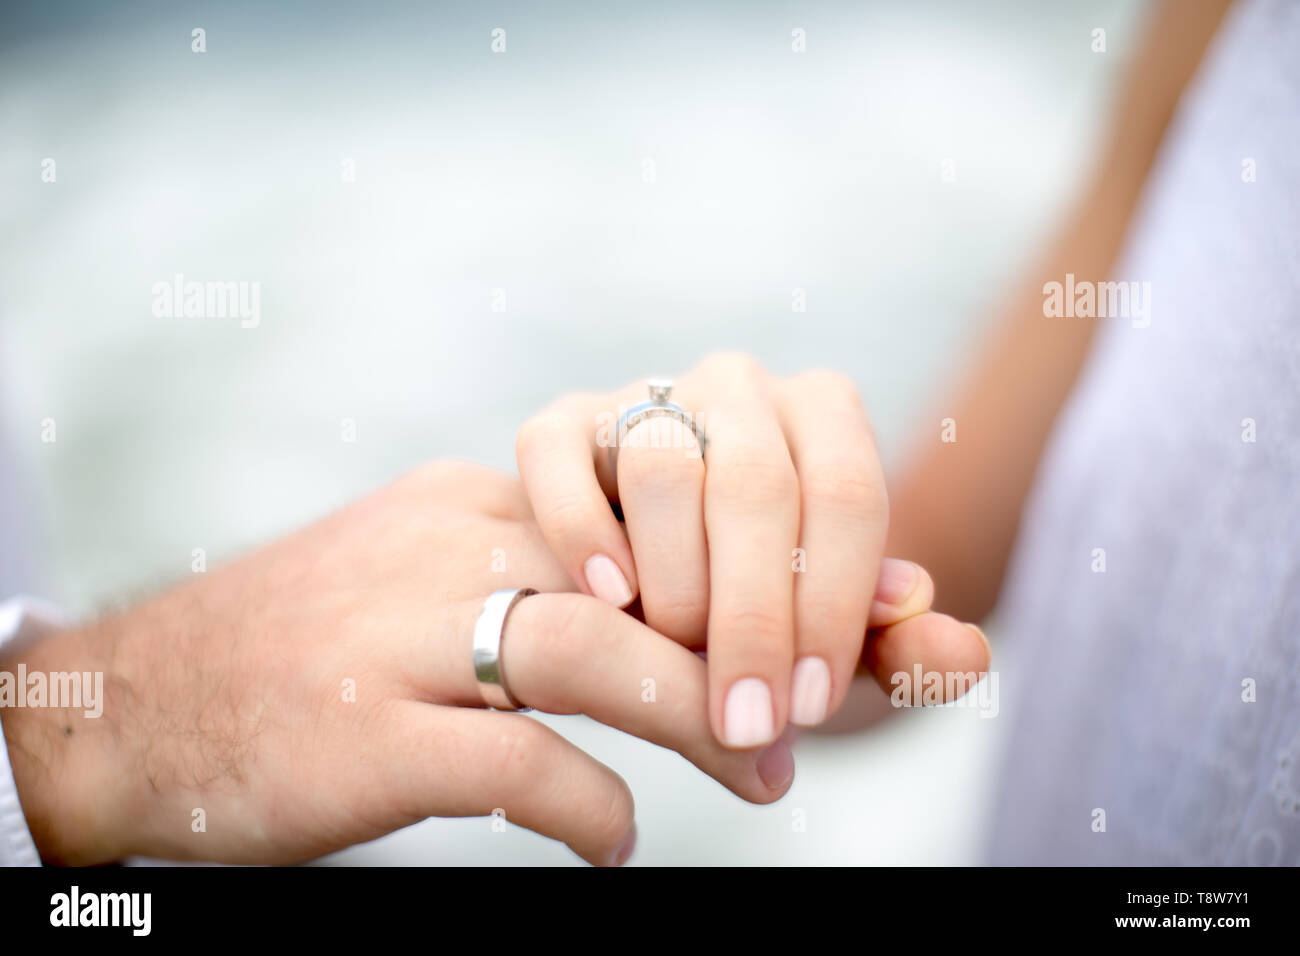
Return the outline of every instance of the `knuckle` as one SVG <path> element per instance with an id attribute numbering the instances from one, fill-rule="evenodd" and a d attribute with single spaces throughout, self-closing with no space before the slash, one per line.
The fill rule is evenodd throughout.
<path id="1" fill-rule="evenodd" d="M 798 492 L 798 480 L 792 463 L 788 458 L 754 452 L 733 452 L 721 461 L 717 461 L 706 471 L 706 485 L 711 494 L 724 502 L 732 502 L 757 508 L 764 508 L 796 499 Z"/>
<path id="2" fill-rule="evenodd" d="M 497 734 L 485 747 L 482 755 L 488 778 L 507 782 L 516 781 L 526 787 L 534 785 L 541 773 L 545 762 L 546 740 L 547 733 L 542 725 L 530 720 L 515 720 L 513 725 Z"/>
<path id="3" fill-rule="evenodd" d="M 804 592 L 799 595 L 798 610 L 800 637 L 835 646 L 853 643 L 860 645 L 864 637 L 868 615 L 868 602 L 861 597 L 846 592 L 842 589 L 827 589 L 814 592 Z"/>
<path id="4" fill-rule="evenodd" d="M 584 495 L 574 492 L 565 492 L 553 496 L 543 502 L 534 502 L 533 506 L 538 523 L 545 531 L 548 537 L 561 539 L 566 543 L 584 537 L 588 529 L 593 527 L 596 520 L 589 503 Z"/>
<path id="5" fill-rule="evenodd" d="M 664 596 L 642 594 L 642 601 L 648 625 L 660 633 L 679 641 L 694 638 L 706 633 L 709 604 L 707 592 L 684 589 Z"/>
<path id="6" fill-rule="evenodd" d="M 545 451 L 557 445 L 560 439 L 571 427 L 569 419 L 564 414 L 557 411 L 549 410 L 538 414 L 527 420 L 519 429 L 516 439 L 516 453 L 518 458 L 523 459 Z"/>
<path id="7" fill-rule="evenodd" d="M 858 392 L 858 383 L 844 373 L 832 368 L 814 368 L 813 371 L 803 373 L 796 381 L 800 392 L 816 396 L 815 401 L 824 405 L 839 408 L 853 408 L 865 416 L 866 406 L 862 399 L 862 394 Z"/>
<path id="8" fill-rule="evenodd" d="M 566 395 L 557 400 L 545 409 L 543 413 L 557 415 L 567 420 L 574 421 L 578 420 L 586 410 L 608 401 L 608 397 L 594 392 L 577 392 Z"/>
<path id="9" fill-rule="evenodd" d="M 710 354 L 699 365 L 700 370 L 710 374 L 719 375 L 744 382 L 758 382 L 766 379 L 767 374 L 761 363 L 753 356 L 739 351 L 723 351 Z"/>
<path id="10" fill-rule="evenodd" d="M 811 408 L 825 409 L 827 414 L 842 422 L 845 427 L 860 435 L 866 446 L 874 448 L 877 440 L 874 426 L 856 382 L 849 376 L 837 370 L 825 369 L 814 369 L 788 380 L 784 389 L 787 399 Z"/>
<path id="11" fill-rule="evenodd" d="M 591 688 L 604 679 L 610 661 L 619 651 L 617 644 L 620 636 L 626 637 L 626 631 L 619 626 L 626 615 L 597 599 L 573 593 L 536 595 L 521 603 L 519 610 L 530 607 L 529 614 L 505 640 L 504 661 L 508 679 L 526 702 L 542 710 L 555 713 L 573 713 L 582 709 L 581 702 L 590 698 Z"/>
<path id="12" fill-rule="evenodd" d="M 889 507 L 885 489 L 868 475 L 866 469 L 858 464 L 843 464 L 817 467 L 803 480 L 802 493 L 809 508 L 820 508 L 832 510 L 840 516 L 863 522 L 885 522 L 888 518 Z"/>
<path id="13" fill-rule="evenodd" d="M 410 482 L 419 487 L 443 487 L 461 484 L 480 479 L 487 469 L 469 462 L 454 459 L 444 458 L 427 462 L 416 467 L 407 477 Z"/>
<path id="14" fill-rule="evenodd" d="M 719 616 L 723 631 L 735 634 L 743 634 L 746 652 L 756 649 L 783 647 L 791 643 L 793 636 L 793 627 L 789 618 L 776 609 L 757 606 L 746 606 L 729 611 Z"/>
<path id="15" fill-rule="evenodd" d="M 847 400 L 856 404 L 861 403 L 857 386 L 854 380 L 846 374 L 837 370 L 820 368 L 803 373 L 796 378 L 797 382 L 810 391 Z"/>
<path id="16" fill-rule="evenodd" d="M 553 673 L 560 671 L 571 673 L 574 666 L 586 659 L 602 659 L 597 650 L 592 648 L 592 641 L 606 637 L 609 630 L 601 619 L 604 608 L 602 602 L 577 594 L 551 594 L 532 597 L 538 613 L 533 619 L 529 629 L 530 661 L 533 670 L 547 669 Z"/>

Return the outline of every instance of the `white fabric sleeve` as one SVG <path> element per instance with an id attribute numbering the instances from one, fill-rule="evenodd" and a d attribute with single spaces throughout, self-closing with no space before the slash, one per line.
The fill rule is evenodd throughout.
<path id="1" fill-rule="evenodd" d="M 38 866 L 41 862 L 22 810 L 8 757 L 8 750 L 0 722 L 0 866 Z M 0 602 L 0 648 L 12 643 L 27 643 L 63 625 L 62 617 L 55 607 L 45 602 L 30 598 L 19 597 Z M 19 694 L 26 691 L 22 688 L 18 688 Z"/>

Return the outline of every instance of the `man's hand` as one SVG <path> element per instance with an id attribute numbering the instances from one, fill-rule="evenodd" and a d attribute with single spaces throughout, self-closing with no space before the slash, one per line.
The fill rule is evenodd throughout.
<path id="1" fill-rule="evenodd" d="M 483 709 L 472 665 L 472 633 L 484 597 L 495 589 L 529 586 L 545 592 L 573 591 L 573 584 L 534 524 L 520 483 L 474 465 L 438 464 L 423 469 L 301 532 L 100 624 L 59 634 L 27 651 L 8 654 L 0 670 L 104 672 L 106 702 L 98 720 L 75 709 L 0 710 L 22 805 L 44 860 L 87 865 L 139 854 L 166 858 L 268 863 L 307 860 L 433 816 L 505 815 L 508 820 L 564 841 L 590 863 L 622 863 L 634 841 L 633 800 L 622 778 L 534 719 Z M 678 751 L 746 800 L 766 804 L 782 796 L 793 778 L 793 759 L 782 740 L 759 752 L 734 752 L 715 743 L 708 724 L 706 665 L 695 654 L 605 603 L 579 594 L 542 594 L 524 599 L 510 615 L 501 650 L 512 693 L 523 703 L 553 713 L 580 713 Z M 645 679 L 655 680 L 655 701 L 642 700 Z"/>

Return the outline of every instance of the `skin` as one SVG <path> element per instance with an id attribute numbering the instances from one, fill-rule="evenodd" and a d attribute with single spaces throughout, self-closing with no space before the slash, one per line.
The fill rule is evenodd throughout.
<path id="1" fill-rule="evenodd" d="M 484 596 L 496 589 L 529 586 L 547 592 L 521 600 L 508 619 L 501 653 L 510 691 L 523 703 L 554 714 L 580 713 L 676 751 L 750 803 L 779 800 L 793 780 L 793 759 L 786 741 L 742 753 L 718 745 L 707 721 L 707 666 L 695 653 L 604 602 L 576 593 L 566 571 L 546 545 L 518 481 L 477 466 L 447 462 L 429 465 L 314 525 L 108 620 L 59 633 L 0 660 L 0 670 L 104 672 L 103 717 L 87 718 L 82 709 L 6 708 L 0 712 L 20 801 L 44 861 L 95 865 L 132 855 L 245 863 L 287 863 L 313 858 L 433 816 L 472 816 L 504 811 L 507 820 L 566 843 L 592 864 L 621 864 L 631 852 L 635 834 L 633 797 L 619 776 L 529 716 L 484 709 L 471 665 L 472 630 Z M 943 668 L 965 664 L 944 641 L 943 617 L 929 613 L 929 578 L 901 603 L 879 603 L 874 638 L 879 674 L 912 667 Z M 656 681 L 655 703 L 641 700 L 646 677 Z M 206 832 L 192 830 L 194 808 L 205 811 Z M 505 570 L 492 570 L 495 548 L 505 556 Z M 345 699 L 345 681 L 354 681 L 354 700 Z"/>
<path id="2" fill-rule="evenodd" d="M 517 464 L 542 532 L 559 561 L 583 590 L 623 607 L 638 597 L 647 624 L 684 645 L 708 650 L 710 723 L 720 744 L 741 749 L 765 746 L 780 736 L 789 720 L 816 726 L 844 701 L 869 640 L 869 618 L 881 571 L 889 512 L 885 481 L 868 416 L 851 381 L 835 372 L 817 371 L 779 381 L 745 355 L 723 354 L 710 357 L 674 384 L 672 400 L 694 415 L 707 434 L 707 467 L 691 432 L 672 418 L 650 419 L 629 429 L 613 467 L 609 450 L 620 411 L 645 399 L 649 388 L 643 380 L 610 395 L 576 395 L 563 399 L 522 426 L 517 441 Z M 978 674 L 988 667 L 988 644 L 978 630 L 942 615 L 931 615 L 925 626 Z M 728 702 L 738 683 L 759 680 L 767 690 L 757 734 L 752 719 L 738 729 Z M 591 572 L 592 560 L 616 563 L 626 586 L 614 588 Z M 933 587 L 916 565 L 894 562 L 894 569 L 910 576 L 903 588 Z M 811 665 L 826 677 L 810 694 L 799 673 Z M 609 503 L 619 502 L 627 526 L 621 526 Z"/>
<path id="3" fill-rule="evenodd" d="M 1172 111 L 1228 5 L 1224 0 L 1168 0 L 1158 6 L 1127 83 L 1102 160 L 1060 235 L 1010 303 L 982 361 L 940 410 L 960 423 L 960 442 L 923 448 L 886 496 L 867 421 L 846 382 L 826 373 L 777 382 L 742 356 L 718 356 L 681 381 L 673 399 L 702 414 L 712 435 L 708 469 L 675 451 L 623 449 L 616 482 L 589 434 L 594 411 L 641 401 L 644 382 L 612 397 L 573 396 L 532 421 L 519 436 L 520 469 L 528 488 L 483 470 L 443 464 L 423 470 L 300 533 L 113 619 L 62 633 L 0 661 L 0 670 L 104 670 L 108 700 L 100 720 L 56 708 L 0 710 L 20 798 L 41 854 L 49 862 L 98 863 L 133 854 L 240 862 L 292 862 L 372 838 L 431 815 L 481 815 L 502 807 L 510 820 L 562 840 L 591 863 L 622 863 L 634 839 L 631 797 L 621 779 L 534 720 L 481 709 L 469 664 L 470 636 L 480 600 L 491 589 L 520 586 L 591 593 L 586 562 L 593 552 L 610 556 L 628 585 L 627 604 L 651 626 L 581 593 L 546 594 L 524 600 L 511 617 L 504 642 L 512 692 L 525 703 L 558 713 L 581 712 L 676 750 L 749 801 L 769 803 L 788 789 L 794 766 L 779 731 L 789 717 L 793 661 L 823 655 L 833 676 L 827 730 L 862 726 L 888 711 L 884 694 L 861 692 L 863 672 L 886 690 L 899 671 L 984 671 L 988 644 L 953 618 L 929 610 L 939 579 L 944 610 L 979 620 L 994 604 L 1042 446 L 1086 356 L 1095 322 L 1043 320 L 1041 287 L 1068 272 L 1095 281 L 1107 278 Z M 772 744 L 757 750 L 725 747 L 724 691 L 747 675 L 773 687 Z M 891 602 L 875 586 L 886 553 L 913 558 L 914 588 Z M 642 705 L 639 681 L 654 674 L 663 706 Z M 808 574 L 790 574 L 790 551 L 808 541 Z M 504 546 L 509 572 L 492 573 L 486 555 Z M 207 811 L 208 834 L 189 829 L 194 806 Z M 356 680 L 356 702 L 341 701 L 340 682 Z M 626 534 L 607 504 L 624 504 Z M 687 649 L 708 646 L 708 665 Z M 850 438 L 832 449 L 828 432 Z"/>
<path id="4" fill-rule="evenodd" d="M 1001 308 L 986 350 L 954 392 L 935 405 L 933 441 L 920 446 L 904 471 L 896 476 L 889 551 L 915 559 L 930 569 L 941 586 L 940 607 L 969 620 L 983 620 L 995 603 L 1017 533 L 1022 508 L 1050 430 L 1082 367 L 1100 318 L 1048 319 L 1043 316 L 1043 285 L 1073 272 L 1077 281 L 1105 282 L 1111 275 L 1145 182 L 1177 103 L 1230 3 L 1220 0 L 1167 0 L 1153 8 L 1142 47 L 1134 56 L 1102 154 L 1061 229 Z M 947 416 L 957 420 L 958 442 L 940 444 L 938 422 Z"/>
<path id="5" fill-rule="evenodd" d="M 890 479 L 893 492 L 887 552 L 906 556 L 928 567 L 938 584 L 936 608 L 967 620 L 982 620 L 995 606 L 1019 527 L 1021 513 L 1050 431 L 1085 362 L 1099 319 L 1048 319 L 1043 316 L 1043 285 L 1073 272 L 1078 280 L 1106 281 L 1111 275 L 1145 183 L 1177 104 L 1228 8 L 1231 0 L 1165 0 L 1153 5 L 1143 41 L 1117 96 L 1117 108 L 1103 149 L 1070 214 L 998 312 L 984 350 L 950 394 L 936 404 L 924 432 L 934 439 L 918 446 L 907 465 Z M 822 729 L 832 732 L 853 732 L 893 712 L 870 687 L 857 681 L 848 701 Z M 940 443 L 938 422 L 949 416 L 957 422 L 959 441 Z"/>
<path id="6" fill-rule="evenodd" d="M 627 593 L 601 595 L 624 605 L 639 591 L 647 622 L 680 641 L 699 646 L 708 633 L 711 723 L 718 739 L 731 747 L 754 744 L 730 739 L 726 718 L 726 694 L 743 677 L 760 677 L 773 692 L 771 740 L 791 716 L 794 663 L 810 656 L 828 660 L 832 687 L 826 711 L 801 722 L 834 730 L 856 729 L 892 711 L 879 696 L 853 679 L 866 603 L 885 553 L 905 556 L 930 570 L 942 586 L 939 607 L 963 620 L 982 620 L 996 602 L 1038 460 L 1053 424 L 1083 365 L 1098 319 L 1044 320 L 1042 285 L 1072 272 L 1079 280 L 1107 280 L 1169 120 L 1229 4 L 1226 0 L 1166 0 L 1154 8 L 1099 162 L 1055 241 L 1002 309 L 1003 318 L 968 378 L 935 409 L 934 422 L 950 416 L 959 424 L 959 442 L 925 444 L 895 480 L 891 505 L 868 420 L 850 381 L 828 371 L 777 382 L 745 356 L 714 356 L 675 384 L 674 401 L 703 418 L 711 437 L 707 467 L 678 447 L 622 449 L 617 484 L 607 465 L 607 451 L 593 442 L 593 422 L 648 395 L 644 381 L 608 396 L 574 396 L 560 401 L 524 426 L 517 442 L 519 468 L 548 541 L 580 587 L 594 594 L 583 567 L 593 554 L 608 554 L 627 581 Z M 809 573 L 786 579 L 783 560 L 797 544 L 809 554 Z M 626 541 L 605 500 L 619 501 L 627 520 Z"/>

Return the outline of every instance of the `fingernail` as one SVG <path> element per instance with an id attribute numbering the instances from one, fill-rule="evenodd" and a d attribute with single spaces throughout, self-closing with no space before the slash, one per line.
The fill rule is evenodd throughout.
<path id="1" fill-rule="evenodd" d="M 725 742 L 730 746 L 739 748 L 754 747 L 771 742 L 774 733 L 771 692 L 766 682 L 756 677 L 742 678 L 733 684 L 727 695 L 724 708 L 724 730 Z"/>
<path id="2" fill-rule="evenodd" d="M 884 558 L 881 564 L 878 576 L 875 595 L 877 599 L 891 605 L 902 605 L 916 588 L 919 578 L 916 565 L 909 561 L 890 558 Z"/>
<path id="3" fill-rule="evenodd" d="M 826 661 L 818 657 L 809 656 L 801 659 L 795 665 L 792 676 L 791 722 L 808 727 L 821 723 L 826 717 L 831 689 L 830 671 Z"/>
<path id="4" fill-rule="evenodd" d="M 794 760 L 792 751 L 783 738 L 761 752 L 756 762 L 756 769 L 765 786 L 771 790 L 780 790 L 790 782 L 794 773 Z"/>
<path id="5" fill-rule="evenodd" d="M 987 653 L 990 660 L 991 661 L 992 652 L 991 645 L 987 637 L 984 633 L 981 628 L 973 624 L 967 623 L 967 627 L 974 631 L 980 638 L 984 644 Z"/>
<path id="6" fill-rule="evenodd" d="M 584 570 L 588 586 L 595 596 L 617 607 L 621 607 L 632 601 L 632 594 L 629 586 L 617 564 L 606 555 L 598 554 L 588 559 L 584 566 Z"/>
<path id="7" fill-rule="evenodd" d="M 637 831 L 634 823 L 627 838 L 622 846 L 613 858 L 611 865 L 617 867 L 624 865 L 633 853 L 636 844 L 637 836 Z"/>

